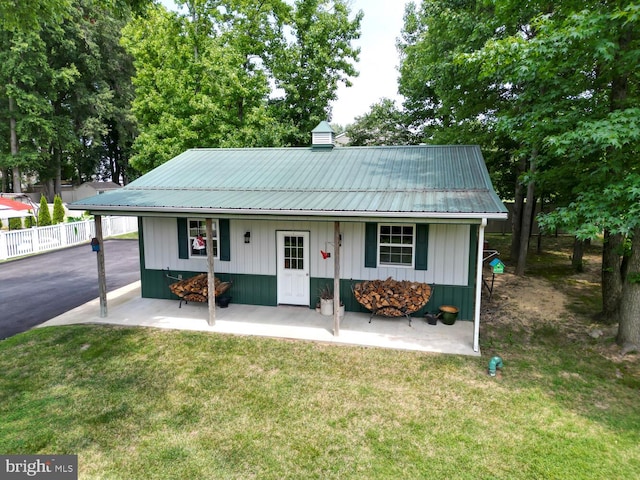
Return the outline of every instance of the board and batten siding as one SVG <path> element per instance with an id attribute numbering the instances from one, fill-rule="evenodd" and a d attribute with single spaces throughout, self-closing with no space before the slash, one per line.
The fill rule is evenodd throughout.
<path id="1" fill-rule="evenodd" d="M 415 270 L 411 268 L 389 267 L 364 268 L 365 223 L 341 222 L 342 245 L 341 250 L 341 278 L 367 280 L 393 278 L 397 280 L 405 280 L 444 285 L 467 286 L 469 281 L 470 225 L 458 224 L 430 224 L 428 232 L 428 259 L 427 270 Z M 321 221 L 283 221 L 230 219 L 230 261 L 215 260 L 214 270 L 218 273 L 246 274 L 276 276 L 276 231 L 308 231 L 310 235 L 310 276 L 318 278 L 333 278 L 333 256 L 324 260 L 320 250 L 334 254 L 333 237 L 334 223 Z M 177 222 L 175 218 L 145 217 L 143 221 L 144 237 L 144 269 L 203 272 L 207 270 L 206 259 L 178 259 L 178 245 Z M 245 232 L 251 232 L 251 241 L 248 245 L 243 242 Z"/>

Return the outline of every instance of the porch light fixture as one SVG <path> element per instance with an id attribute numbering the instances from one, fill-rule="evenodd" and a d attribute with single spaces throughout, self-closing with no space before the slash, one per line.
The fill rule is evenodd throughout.
<path id="1" fill-rule="evenodd" d="M 244 235 L 244 243 L 246 244 L 250 244 L 251 232 L 247 231 Z"/>

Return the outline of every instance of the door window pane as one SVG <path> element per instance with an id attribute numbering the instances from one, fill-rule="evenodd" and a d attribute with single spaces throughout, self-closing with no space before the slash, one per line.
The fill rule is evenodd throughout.
<path id="1" fill-rule="evenodd" d="M 304 269 L 304 258 L 303 237 L 285 236 L 284 241 L 285 246 L 284 251 L 284 269 L 295 269 L 300 270 Z"/>

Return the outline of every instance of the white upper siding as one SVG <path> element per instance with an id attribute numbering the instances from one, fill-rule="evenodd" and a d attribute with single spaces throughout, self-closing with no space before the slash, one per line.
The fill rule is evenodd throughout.
<path id="1" fill-rule="evenodd" d="M 365 223 L 341 222 L 340 227 L 343 239 L 340 255 L 341 279 L 367 280 L 393 278 L 397 280 L 419 281 L 432 284 L 467 285 L 468 281 L 470 225 L 434 224 L 429 225 L 428 266 L 427 271 L 417 271 L 411 268 L 391 267 L 364 268 Z M 334 222 L 241 220 L 231 219 L 230 224 L 230 244 L 231 261 L 215 261 L 214 270 L 221 273 L 276 275 L 276 231 L 310 231 L 310 276 L 315 277 L 333 278 L 334 253 L 335 249 L 333 245 Z M 207 271 L 206 259 L 178 259 L 178 245 L 177 222 L 175 218 L 145 217 L 143 221 L 145 268 L 193 271 Z M 244 233 L 251 231 L 251 244 L 244 244 Z M 320 250 L 331 252 L 332 258 L 323 259 Z"/>

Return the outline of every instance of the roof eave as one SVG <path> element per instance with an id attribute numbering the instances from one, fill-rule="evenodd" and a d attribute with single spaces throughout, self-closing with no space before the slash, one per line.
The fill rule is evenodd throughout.
<path id="1" fill-rule="evenodd" d="M 210 215 L 214 216 L 221 215 L 250 215 L 254 216 L 259 215 L 269 216 L 278 215 L 298 217 L 337 217 L 368 218 L 375 217 L 399 219 L 403 218 L 466 219 L 488 219 L 505 220 L 509 217 L 507 212 L 431 212 L 397 211 L 388 212 L 380 211 L 346 211 L 312 210 L 259 209 L 223 209 L 181 208 L 153 207 L 146 207 L 124 208 L 120 206 L 101 206 L 81 205 L 76 203 L 67 208 L 74 210 L 86 210 L 94 214 L 100 214 L 111 215 L 116 214 L 140 216 L 144 214 L 150 214 L 168 216 L 195 215 Z"/>

